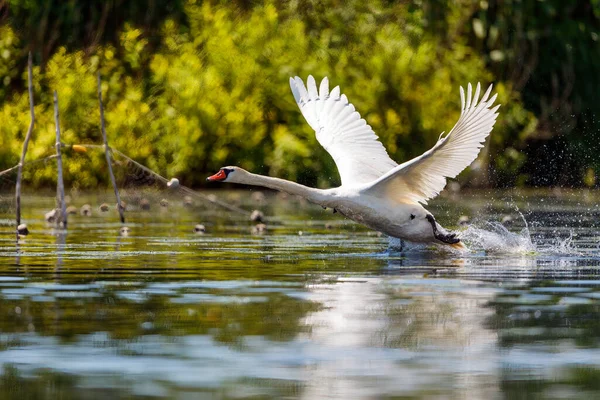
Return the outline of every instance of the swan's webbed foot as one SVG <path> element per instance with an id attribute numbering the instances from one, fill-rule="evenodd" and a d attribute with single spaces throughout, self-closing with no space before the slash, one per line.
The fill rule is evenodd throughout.
<path id="1" fill-rule="evenodd" d="M 435 238 L 445 243 L 450 244 L 455 244 L 460 242 L 460 239 L 456 237 L 456 233 L 450 233 L 444 234 L 437 232 L 438 233 L 434 233 Z"/>
<path id="2" fill-rule="evenodd" d="M 440 231 L 433 215 L 429 214 L 425 217 L 431 225 L 433 229 L 433 234 L 436 239 L 448 244 L 455 244 L 461 241 L 457 238 L 457 233 L 445 232 L 440 232 Z"/>

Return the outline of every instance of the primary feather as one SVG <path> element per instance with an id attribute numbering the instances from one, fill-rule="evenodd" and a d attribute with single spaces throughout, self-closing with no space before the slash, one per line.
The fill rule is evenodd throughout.
<path id="1" fill-rule="evenodd" d="M 489 98 L 492 88 L 491 84 L 480 100 L 480 85 L 478 84 L 472 96 L 472 87 L 469 83 L 466 98 L 463 88 L 460 88 L 461 102 L 461 114 L 457 122 L 448 135 L 442 135 L 433 148 L 421 155 L 396 167 L 382 176 L 365 191 L 380 197 L 386 197 L 401 202 L 417 202 L 425 204 L 430 199 L 436 196 L 445 187 L 447 178 L 454 178 L 476 159 L 497 118 L 499 105 L 492 107 L 497 95 Z"/>
<path id="2" fill-rule="evenodd" d="M 340 174 L 343 186 L 354 186 L 372 183 L 363 191 L 367 194 L 383 197 L 402 203 L 419 203 L 426 204 L 428 200 L 438 195 L 446 185 L 446 179 L 455 177 L 475 160 L 485 140 L 491 131 L 496 120 L 499 106 L 492 107 L 497 95 L 490 98 L 492 88 L 491 84 L 480 99 L 481 85 L 477 84 L 474 95 L 472 85 L 468 83 L 466 96 L 464 89 L 460 87 L 461 107 L 461 114 L 456 124 L 445 137 L 443 133 L 433 148 L 418 157 L 399 165 L 392 160 L 372 129 L 349 102 L 346 96 L 340 93 L 339 85 L 330 91 L 327 77 L 322 80 L 318 89 L 313 77 L 309 76 L 305 85 L 299 77 L 290 78 L 290 85 L 295 99 L 308 124 L 315 130 L 317 139 L 333 158 Z"/>
<path id="3" fill-rule="evenodd" d="M 218 173 L 207 179 L 211 180 L 261 186 L 304 197 L 313 203 L 336 210 L 350 219 L 393 237 L 415 242 L 441 244 L 464 248 L 456 234 L 447 231 L 436 222 L 434 216 L 421 205 L 444 189 L 447 177 L 455 177 L 476 158 L 496 120 L 498 106 L 492 107 L 496 96 L 490 98 L 491 86 L 480 100 L 480 87 L 478 84 L 474 94 L 470 84 L 467 89 L 467 95 L 461 87 L 461 114 L 456 124 L 446 137 L 442 134 L 434 147 L 422 155 L 401 165 L 397 165 L 388 155 L 385 149 L 371 128 L 348 101 L 337 86 L 330 91 L 327 78 L 323 79 L 318 87 L 313 77 L 309 76 L 306 84 L 298 77 L 290 79 L 290 85 L 295 99 L 304 117 L 315 131 L 318 142 L 333 156 L 342 180 L 342 187 L 329 189 L 316 189 L 282 179 L 253 174 L 238 167 L 225 167 Z"/>
<path id="4" fill-rule="evenodd" d="M 318 90 L 314 77 L 308 76 L 306 88 L 300 77 L 290 78 L 290 86 L 295 99 L 303 115 L 310 126 L 315 130 L 317 140 L 325 148 L 335 161 L 343 186 L 351 186 L 363 184 L 374 181 L 398 165 L 392 160 L 372 129 L 349 102 L 346 96 L 340 93 L 339 85 L 330 91 L 327 77 L 323 79 Z"/>

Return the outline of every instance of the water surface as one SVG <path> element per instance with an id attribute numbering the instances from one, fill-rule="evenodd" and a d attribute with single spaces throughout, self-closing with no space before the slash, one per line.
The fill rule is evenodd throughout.
<path id="1" fill-rule="evenodd" d="M 159 206 L 160 192 L 146 195 L 152 202 L 151 211 L 140 210 L 132 199 L 126 215 L 130 234 L 124 237 L 109 192 L 91 196 L 72 194 L 73 205 L 92 204 L 92 217 L 72 216 L 66 232 L 44 222 L 43 214 L 54 206 L 51 196 L 25 196 L 24 212 L 31 234 L 15 245 L 12 200 L 8 195 L 0 198 L 0 362 L 3 366 L 0 388 L 0 398 L 307 398 L 590 398 L 600 396 L 600 252 L 598 196 L 595 192 L 482 192 L 447 195 L 429 207 L 445 226 L 456 228 L 459 215 L 471 216 L 472 226 L 460 228 L 472 251 L 461 254 L 422 249 L 401 252 L 388 248 L 388 239 L 302 200 L 268 194 L 264 199 L 245 190 L 216 195 L 247 210 L 259 208 L 267 214 L 266 234 L 253 234 L 249 217 L 203 204 L 197 198 L 193 207 L 184 207 L 181 196 L 170 196 L 168 207 Z M 97 210 L 102 201 L 112 205 L 108 214 Z M 193 233 L 197 223 L 205 224 L 206 234 Z"/>

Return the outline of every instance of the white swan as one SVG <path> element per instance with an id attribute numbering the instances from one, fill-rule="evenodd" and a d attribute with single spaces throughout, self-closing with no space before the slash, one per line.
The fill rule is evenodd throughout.
<path id="1" fill-rule="evenodd" d="M 314 78 L 309 75 L 306 88 L 300 77 L 290 78 L 291 89 L 305 119 L 315 131 L 318 141 L 333 157 L 341 177 L 342 186 L 330 189 L 316 189 L 285 180 L 251 173 L 238 167 L 224 167 L 206 180 L 261 186 L 301 196 L 312 202 L 338 211 L 345 216 L 370 228 L 400 239 L 412 242 L 447 244 L 457 248 L 464 248 L 458 237 L 442 228 L 422 205 L 435 196 L 444 188 L 447 178 L 454 178 L 476 158 L 495 122 L 499 105 L 491 108 L 497 96 L 490 97 L 491 85 L 479 100 L 481 85 L 477 85 L 474 95 L 469 83 L 466 96 L 461 86 L 461 116 L 447 136 L 442 134 L 437 142 L 431 149 L 420 156 L 399 165 L 390 158 L 375 133 L 340 91 L 339 86 L 330 91 L 327 77 L 323 79 L 318 90 Z"/>

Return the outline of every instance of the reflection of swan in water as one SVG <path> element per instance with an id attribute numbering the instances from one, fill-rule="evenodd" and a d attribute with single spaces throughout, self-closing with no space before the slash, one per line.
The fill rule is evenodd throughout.
<path id="1" fill-rule="evenodd" d="M 323 304 L 322 310 L 309 314 L 305 320 L 310 332 L 308 336 L 313 345 L 308 348 L 326 353 L 309 356 L 320 361 L 306 369 L 306 384 L 302 393 L 302 398 L 375 398 L 383 394 L 412 395 L 431 393 L 432 387 L 451 390 L 455 394 L 468 393 L 471 398 L 484 398 L 498 392 L 498 387 L 492 383 L 497 361 L 495 352 L 496 334 L 484 327 L 492 311 L 484 307 L 495 292 L 483 290 L 475 283 L 467 283 L 455 280 L 422 279 L 422 273 L 400 278 L 388 277 L 338 279 L 334 284 L 319 284 L 311 286 L 309 299 Z"/>
<path id="2" fill-rule="evenodd" d="M 290 85 L 295 99 L 305 119 L 315 131 L 318 141 L 330 154 L 336 163 L 342 182 L 341 187 L 324 190 L 307 187 L 287 180 L 254 174 L 235 166 L 221 168 L 219 172 L 207 178 L 209 181 L 228 182 L 267 187 L 303 197 L 312 202 L 338 211 L 346 217 L 389 236 L 420 243 L 432 243 L 464 249 L 457 235 L 447 231 L 437 223 L 433 215 L 422 206 L 440 193 L 446 185 L 446 179 L 455 177 L 475 160 L 496 119 L 498 106 L 492 107 L 497 95 L 491 96 L 491 85 L 480 99 L 481 89 L 478 83 L 474 94 L 469 83 L 466 96 L 461 87 L 461 114 L 456 124 L 447 135 L 442 134 L 437 142 L 431 149 L 420 156 L 399 165 L 390 158 L 376 134 L 337 87 L 330 91 L 327 78 L 323 79 L 318 89 L 313 77 L 309 76 L 306 87 L 299 77 L 290 78 Z"/>

